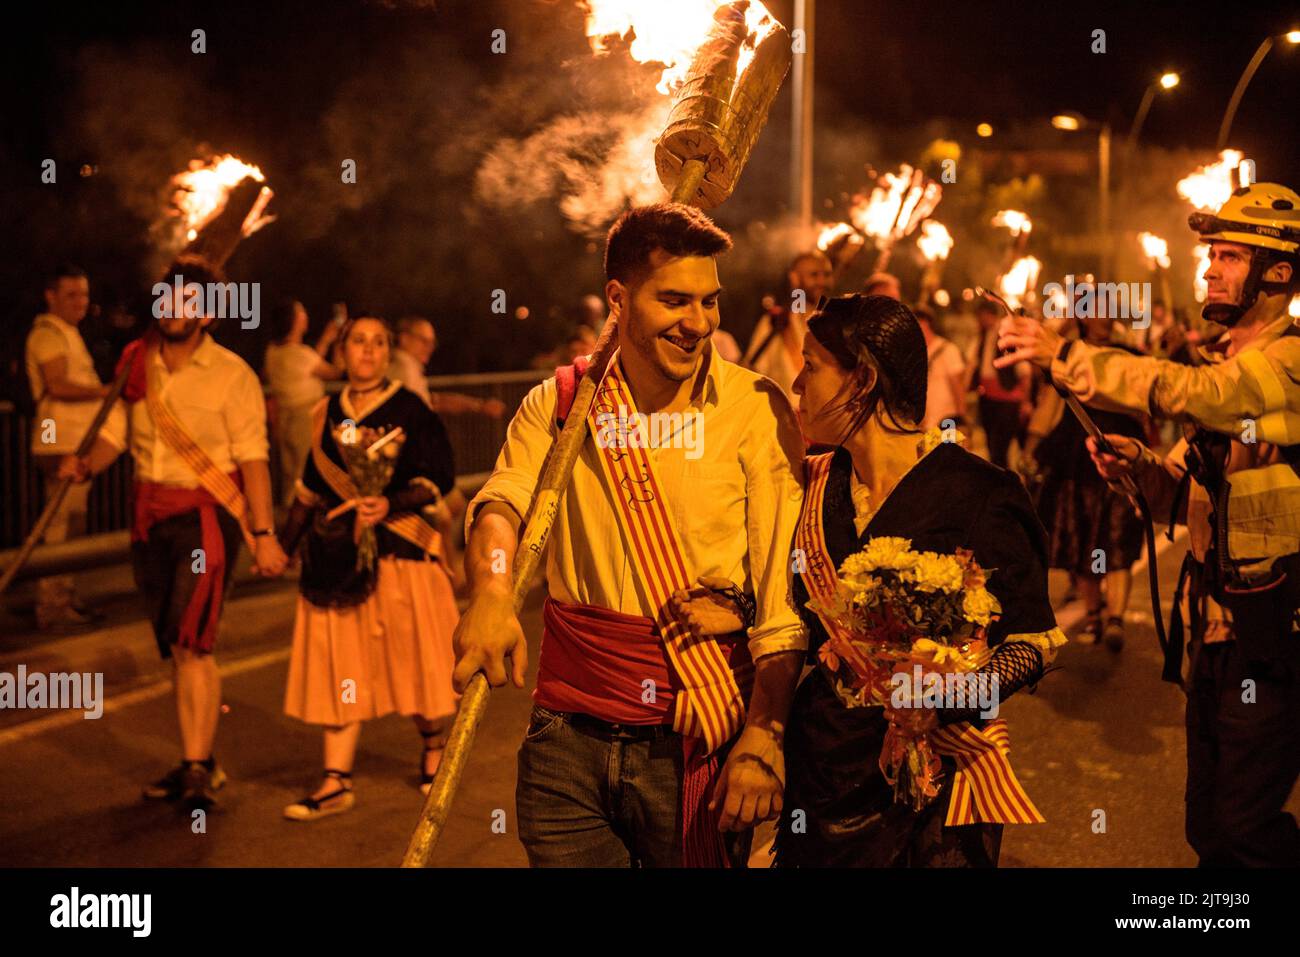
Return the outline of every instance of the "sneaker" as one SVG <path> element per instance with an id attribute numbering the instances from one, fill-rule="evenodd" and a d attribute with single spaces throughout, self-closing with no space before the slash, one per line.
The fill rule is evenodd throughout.
<path id="1" fill-rule="evenodd" d="M 1124 641 L 1124 625 L 1122 616 L 1109 616 L 1102 637 L 1107 648 L 1114 652 L 1118 652 L 1122 649 Z"/>
<path id="2" fill-rule="evenodd" d="M 314 820 L 348 811 L 355 805 L 355 798 L 351 783 L 352 774 L 327 769 L 323 776 L 339 781 L 339 787 L 319 798 L 307 796 L 283 808 L 283 816 L 289 820 L 304 822 Z"/>
<path id="3" fill-rule="evenodd" d="M 216 788 L 212 786 L 213 774 L 199 762 L 191 762 L 183 772 L 181 792 L 179 798 L 180 803 L 191 809 L 208 809 L 216 804 Z"/>
<path id="4" fill-rule="evenodd" d="M 186 775 L 192 764 L 208 776 L 207 790 L 213 792 L 220 790 L 226 783 L 227 777 L 224 771 L 215 762 L 210 772 L 201 763 L 182 761 L 179 765 L 157 780 L 146 786 L 142 792 L 145 799 L 176 801 L 184 795 L 186 786 Z"/>

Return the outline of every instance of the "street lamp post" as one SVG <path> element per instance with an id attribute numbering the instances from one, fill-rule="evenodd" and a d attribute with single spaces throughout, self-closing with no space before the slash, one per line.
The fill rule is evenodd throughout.
<path id="1" fill-rule="evenodd" d="M 1181 80 L 1179 74 L 1174 72 L 1166 72 L 1150 84 L 1146 88 L 1128 135 L 1125 146 L 1124 161 L 1126 169 L 1134 152 L 1141 129 L 1144 124 L 1158 89 L 1170 90 L 1177 86 Z"/>
<path id="2" fill-rule="evenodd" d="M 1226 108 L 1219 131 L 1216 150 L 1221 151 L 1225 148 L 1235 115 L 1246 88 L 1260 65 L 1272 48 L 1278 36 L 1270 36 L 1262 42 L 1240 77 Z M 1281 35 L 1292 45 L 1300 44 L 1300 30 L 1293 30 Z"/>
<path id="3" fill-rule="evenodd" d="M 815 0 L 795 0 L 794 28 L 801 31 L 804 43 L 803 52 L 794 54 L 792 94 L 791 183 L 791 208 L 796 213 L 802 246 L 812 238 L 813 70 L 814 66 L 813 43 Z"/>

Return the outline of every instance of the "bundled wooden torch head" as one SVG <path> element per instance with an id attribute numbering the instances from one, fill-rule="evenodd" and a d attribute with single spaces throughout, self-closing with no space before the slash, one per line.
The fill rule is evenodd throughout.
<path id="1" fill-rule="evenodd" d="M 174 176 L 175 197 L 173 201 L 181 216 L 181 228 L 186 231 L 184 247 L 179 255 L 187 258 L 196 257 L 217 268 L 223 267 L 241 240 L 275 219 L 265 213 L 273 194 L 260 170 L 229 155 L 207 161 L 194 160 L 189 171 Z"/>
<path id="2" fill-rule="evenodd" d="M 674 97 L 668 123 L 656 146 L 655 160 L 659 179 L 675 200 L 706 209 L 719 205 L 731 194 L 766 121 L 771 105 L 791 64 L 792 54 L 789 32 L 759 4 L 740 0 L 718 7 L 710 34 L 695 55 L 686 79 Z"/>

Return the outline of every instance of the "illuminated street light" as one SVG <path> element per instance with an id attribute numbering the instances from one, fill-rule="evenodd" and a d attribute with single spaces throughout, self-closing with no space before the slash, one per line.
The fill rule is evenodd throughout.
<path id="1" fill-rule="evenodd" d="M 1244 94 L 1245 90 L 1258 68 L 1273 46 L 1278 36 L 1270 36 L 1263 41 L 1241 75 L 1223 116 L 1219 132 L 1216 150 L 1221 151 L 1225 148 L 1236 111 Z M 1280 36 L 1294 46 L 1300 43 L 1300 30 L 1292 30 Z"/>
<path id="2" fill-rule="evenodd" d="M 1080 120 L 1078 116 L 1067 114 L 1059 114 L 1052 117 L 1051 123 L 1057 129 L 1069 131 L 1077 131 L 1080 127 Z"/>
<path id="3" fill-rule="evenodd" d="M 1153 102 L 1157 89 L 1170 90 L 1177 86 L 1180 80 L 1179 74 L 1172 72 L 1165 72 L 1156 80 L 1147 86 L 1141 101 L 1125 144 L 1124 161 L 1127 170 L 1136 146 L 1140 132 Z"/>
<path id="4" fill-rule="evenodd" d="M 988 123 L 980 123 L 976 129 L 977 134 L 982 138 L 987 138 L 993 136 L 993 127 Z"/>

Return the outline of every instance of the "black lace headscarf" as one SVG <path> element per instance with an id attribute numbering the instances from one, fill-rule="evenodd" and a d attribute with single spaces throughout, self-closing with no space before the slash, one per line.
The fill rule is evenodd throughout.
<path id="1" fill-rule="evenodd" d="M 849 409 L 851 419 L 840 444 L 857 431 L 881 408 L 881 422 L 887 430 L 902 433 L 918 432 L 925 413 L 928 376 L 928 360 L 925 339 L 916 317 L 908 307 L 892 297 L 854 294 L 824 300 L 819 311 L 809 320 L 809 331 L 851 376 L 845 390 L 850 392 L 840 408 Z M 876 382 L 868 387 L 868 369 L 876 373 Z"/>

